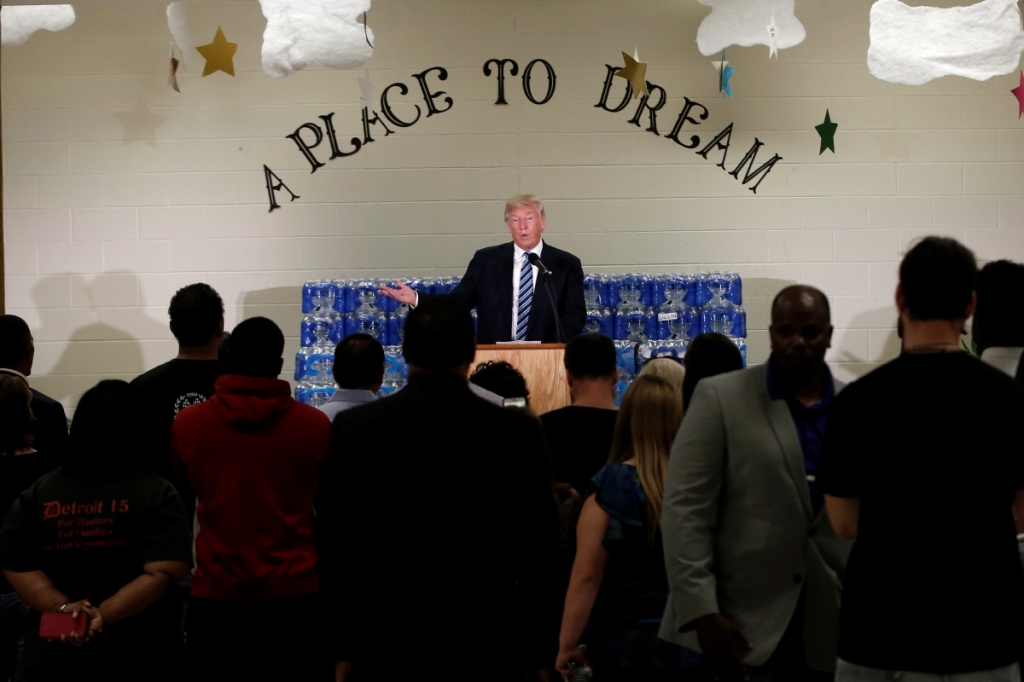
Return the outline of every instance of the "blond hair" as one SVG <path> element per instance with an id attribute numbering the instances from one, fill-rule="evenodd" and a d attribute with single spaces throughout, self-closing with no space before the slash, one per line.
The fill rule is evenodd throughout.
<path id="1" fill-rule="evenodd" d="M 626 391 L 618 415 L 614 432 L 609 463 L 626 461 L 635 458 L 637 473 L 647 500 L 649 528 L 649 540 L 653 541 L 660 520 L 664 491 L 665 474 L 668 466 L 669 453 L 682 419 L 682 394 L 669 380 L 653 374 L 638 376 Z"/>
<path id="2" fill-rule="evenodd" d="M 504 217 L 507 222 L 510 213 L 515 210 L 527 206 L 534 206 L 541 217 L 546 217 L 544 206 L 542 201 L 535 194 L 521 194 L 513 197 L 506 202 Z"/>
<path id="3" fill-rule="evenodd" d="M 645 363 L 641 372 L 640 376 L 652 375 L 661 377 L 669 381 L 682 395 L 682 389 L 685 376 L 685 370 L 682 364 L 676 359 L 669 357 L 663 357 L 661 358 L 654 358 Z"/>

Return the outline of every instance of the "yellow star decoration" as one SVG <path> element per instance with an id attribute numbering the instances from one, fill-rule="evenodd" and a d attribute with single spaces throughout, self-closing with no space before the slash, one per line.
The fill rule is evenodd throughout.
<path id="1" fill-rule="evenodd" d="M 204 77 L 218 71 L 222 71 L 234 77 L 233 57 L 237 49 L 237 44 L 227 41 L 221 28 L 219 25 L 213 43 L 195 47 L 206 60 L 203 73 Z"/>
<path id="2" fill-rule="evenodd" d="M 634 99 L 642 93 L 649 96 L 649 93 L 645 79 L 647 64 L 646 62 L 640 62 L 636 54 L 632 58 L 624 52 L 621 53 L 625 61 L 625 66 L 614 73 L 615 76 L 623 77 L 631 83 Z"/>

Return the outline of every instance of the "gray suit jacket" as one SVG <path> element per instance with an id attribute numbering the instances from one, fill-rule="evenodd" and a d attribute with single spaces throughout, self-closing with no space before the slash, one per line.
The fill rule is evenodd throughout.
<path id="1" fill-rule="evenodd" d="M 717 612 L 734 622 L 754 646 L 746 660 L 749 665 L 763 665 L 773 653 L 791 619 L 804 588 L 804 640 L 809 665 L 818 670 L 834 671 L 837 652 L 842 577 L 852 542 L 836 538 L 824 510 L 814 519 L 799 438 L 785 400 L 771 401 L 767 391 L 767 364 L 700 381 L 672 449 L 665 485 L 662 530 L 670 593 L 659 636 L 699 651 L 693 620 Z"/>

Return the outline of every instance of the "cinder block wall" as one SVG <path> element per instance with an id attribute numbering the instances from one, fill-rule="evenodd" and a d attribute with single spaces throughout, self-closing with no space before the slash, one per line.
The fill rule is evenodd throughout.
<path id="1" fill-rule="evenodd" d="M 180 95 L 166 87 L 169 36 L 162 3 L 79 4 L 77 24 L 60 34 L 37 33 L 25 46 L 2 49 L 4 187 L 7 307 L 31 323 L 38 339 L 34 385 L 73 406 L 83 391 L 101 377 L 130 377 L 171 357 L 176 347 L 167 328 L 166 305 L 176 287 L 206 280 L 224 295 L 229 326 L 250 315 L 269 315 L 289 334 L 289 355 L 297 346 L 299 286 L 306 277 L 459 274 L 476 248 L 506 240 L 500 211 L 507 196 L 534 191 L 548 202 L 548 241 L 579 254 L 588 270 L 601 272 L 736 269 L 745 277 L 752 362 L 767 358 L 768 302 L 780 287 L 798 281 L 819 285 L 832 299 L 837 332 L 830 358 L 842 378 L 859 376 L 897 351 L 892 297 L 898 260 L 914 238 L 931 231 L 960 238 L 983 259 L 1024 257 L 1024 133 L 1010 89 L 1019 81 L 1015 74 L 980 82 L 948 77 L 917 88 L 886 84 L 866 71 L 869 0 L 801 0 L 796 7 L 809 37 L 769 63 L 765 47 L 729 49 L 735 99 L 721 98 L 709 59 L 698 53 L 693 37 L 707 9 L 694 1 L 623 0 L 376 0 L 368 18 L 378 37 L 369 73 L 379 95 L 390 83 L 403 82 L 411 92 L 390 91 L 396 116 L 410 121 L 419 105 L 424 118 L 387 136 L 374 125 L 374 140 L 353 156 L 331 160 L 326 139 L 314 152 L 327 164 L 315 173 L 287 134 L 331 112 L 343 152 L 362 131 L 357 73 L 312 69 L 278 81 L 265 75 L 259 63 L 264 17 L 254 1 L 188 3 L 191 31 L 198 45 L 211 41 L 218 24 L 238 47 L 235 76 L 184 73 Z M 606 69 L 635 47 L 648 63 L 647 79 L 665 88 L 669 100 L 657 114 L 658 136 L 630 123 L 636 102 L 616 114 L 597 109 Z M 730 171 L 757 137 L 763 143 L 757 161 L 783 156 L 754 194 L 720 168 L 717 150 L 706 159 L 666 138 L 687 97 L 706 106 L 710 116 L 680 137 L 698 133 L 704 144 L 731 122 L 735 125 L 725 167 Z M 490 58 L 547 59 L 558 75 L 554 98 L 540 107 L 527 101 L 519 78 L 506 78 L 507 106 L 495 106 L 496 80 L 481 71 Z M 454 99 L 451 110 L 428 117 L 413 74 L 434 66 L 448 69 L 447 81 L 429 80 Z M 271 167 L 301 199 L 270 213 L 262 165 Z M 828 108 L 838 127 L 835 154 L 818 155 L 817 125 Z M 540 66 L 534 73 L 538 95 L 546 82 Z"/>

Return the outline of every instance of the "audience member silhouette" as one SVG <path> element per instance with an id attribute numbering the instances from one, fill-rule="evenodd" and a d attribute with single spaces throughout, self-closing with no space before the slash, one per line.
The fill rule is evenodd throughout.
<path id="1" fill-rule="evenodd" d="M 641 376 L 628 387 L 622 402 L 608 464 L 594 476 L 577 525 L 577 550 L 564 608 L 556 670 L 564 676 L 572 675 L 572 665 L 590 664 L 598 679 L 614 681 L 649 680 L 678 680 L 684 661 L 683 648 L 658 639 L 658 630 L 669 592 L 661 541 L 660 522 L 665 473 L 672 444 L 682 418 L 681 391 L 668 380 L 655 375 Z M 577 647 L 581 642 L 587 645 L 586 656 Z"/>
<path id="2" fill-rule="evenodd" d="M 169 307 L 170 329 L 179 344 L 176 357 L 135 378 L 131 383 L 136 399 L 142 426 L 142 432 L 148 441 L 147 447 L 140 449 L 140 455 L 150 455 L 145 467 L 166 478 L 171 479 L 170 438 L 174 419 L 182 410 L 205 401 L 213 394 L 215 381 L 223 372 L 223 364 L 217 359 L 224 331 L 224 309 L 222 299 L 216 291 L 205 283 L 194 283 L 179 289 L 171 299 Z M 188 509 L 195 505 L 193 501 L 186 500 Z"/>
<path id="3" fill-rule="evenodd" d="M 140 679 L 177 682 L 182 676 L 178 604 L 171 591 L 185 576 L 191 563 L 190 533 L 182 501 L 172 485 L 154 473 L 139 470 L 136 420 L 132 392 L 124 381 L 106 380 L 89 389 L 78 403 L 71 429 L 68 454 L 64 466 L 42 477 L 19 495 L 0 529 L 0 554 L 6 578 L 32 609 L 25 645 L 25 681 L 88 679 L 128 682 Z M 86 613 L 88 622 L 85 640 L 44 642 L 39 636 L 40 613 Z"/>
<path id="4" fill-rule="evenodd" d="M 339 412 L 377 399 L 377 394 L 383 383 L 386 361 L 383 346 L 372 336 L 362 333 L 355 333 L 344 338 L 336 346 L 332 371 L 335 382 L 338 387 L 330 399 L 318 408 L 332 420 Z"/>
<path id="5" fill-rule="evenodd" d="M 18 377 L 0 373 L 0 513 L 5 515 L 19 495 L 41 477 L 58 466 L 56 458 L 35 448 L 32 432 L 31 392 L 25 382 Z M 0 679 L 21 682 L 23 675 L 23 652 L 29 608 L 6 580 L 0 575 Z"/>
<path id="6" fill-rule="evenodd" d="M 504 399 L 522 398 L 528 407 L 530 394 L 525 377 L 510 362 L 492 360 L 477 365 L 468 378 L 471 383 L 490 392 L 500 396 Z"/>
<path id="7" fill-rule="evenodd" d="M 839 622 L 840 581 L 850 544 L 836 538 L 821 507 L 821 498 L 814 487 L 822 435 L 834 391 L 840 389 L 823 361 L 833 333 L 826 295 L 811 287 L 793 286 L 783 289 L 773 302 L 770 335 L 772 352 L 766 365 L 699 380 L 672 451 L 665 487 L 662 526 L 671 596 L 662 622 L 661 637 L 701 651 L 712 674 L 724 680 L 761 679 L 808 680 L 831 679 L 835 665 Z"/>
<path id="8" fill-rule="evenodd" d="M 36 447 L 62 462 L 68 442 L 68 421 L 62 404 L 34 388 L 30 388 L 32 396 L 31 406 L 34 419 L 32 429 Z M 14 315 L 0 315 L 0 373 L 19 377 L 29 385 L 28 377 L 32 374 L 35 351 L 33 335 L 23 319 Z"/>
<path id="9" fill-rule="evenodd" d="M 688 346 L 686 354 L 686 375 L 683 380 L 682 393 L 684 412 L 691 403 L 694 392 L 700 380 L 728 372 L 743 370 L 743 360 L 738 348 L 727 336 L 715 333 L 704 333 L 697 336 Z"/>
<path id="10" fill-rule="evenodd" d="M 474 396 L 466 381 L 475 353 L 472 319 L 462 305 L 447 296 L 427 299 L 407 316 L 402 352 L 411 369 L 407 386 L 393 396 L 340 413 L 331 432 L 331 450 L 318 503 L 321 549 L 321 574 L 328 599 L 337 680 L 389 681 L 404 676 L 453 680 L 522 680 L 524 670 L 550 669 L 556 652 L 558 594 L 555 587 L 558 528 L 546 447 L 539 422 L 517 410 L 503 409 Z M 396 620 L 409 617 L 421 624 L 410 628 L 395 628 Z"/>
<path id="11" fill-rule="evenodd" d="M 661 377 L 669 381 L 681 394 L 685 376 L 686 370 L 681 360 L 673 357 L 657 357 L 649 360 L 644 364 L 638 376 L 653 375 Z"/>
<path id="12" fill-rule="evenodd" d="M 901 263 L 895 299 L 905 329 L 903 354 L 854 383 L 834 401 L 818 476 L 832 524 L 841 537 L 857 538 L 843 582 L 842 624 L 837 675 L 838 682 L 906 678 L 926 681 L 983 679 L 1005 682 L 1021 679 L 1017 661 L 1024 636 L 1024 579 L 1017 547 L 1014 518 L 1024 519 L 1024 460 L 1014 448 L 1020 415 L 1024 413 L 1024 389 L 1004 372 L 968 356 L 960 344 L 961 329 L 975 310 L 975 257 L 966 247 L 951 238 L 928 237 L 913 246 Z M 1000 344 L 1015 340 L 1004 336 L 989 312 L 980 325 L 983 340 Z"/>
<path id="13" fill-rule="evenodd" d="M 552 467 L 555 480 L 572 485 L 582 499 L 588 492 L 591 478 L 607 463 L 618 413 L 614 400 L 614 391 L 618 375 L 615 345 L 607 336 L 592 332 L 577 336 L 570 340 L 565 349 L 564 363 L 572 402 L 570 406 L 542 414 L 541 418 L 552 455 Z"/>
<path id="14" fill-rule="evenodd" d="M 186 621 L 190 675 L 197 682 L 231 679 L 282 680 L 319 680 L 330 672 L 319 637 L 322 631 L 316 551 L 311 510 L 317 490 L 317 477 L 328 449 L 330 421 L 321 411 L 293 400 L 289 383 L 278 379 L 283 363 L 284 335 L 272 320 L 255 316 L 236 325 L 227 350 L 225 374 L 217 379 L 213 397 L 178 414 L 172 430 L 172 456 L 181 483 L 193 489 L 197 501 L 195 549 L 196 563 Z"/>
<path id="15" fill-rule="evenodd" d="M 976 286 L 977 302 L 972 324 L 972 336 L 982 360 L 1016 378 L 1021 367 L 1020 359 L 1024 350 L 1024 265 L 1005 260 L 989 262 L 978 273 Z"/>

